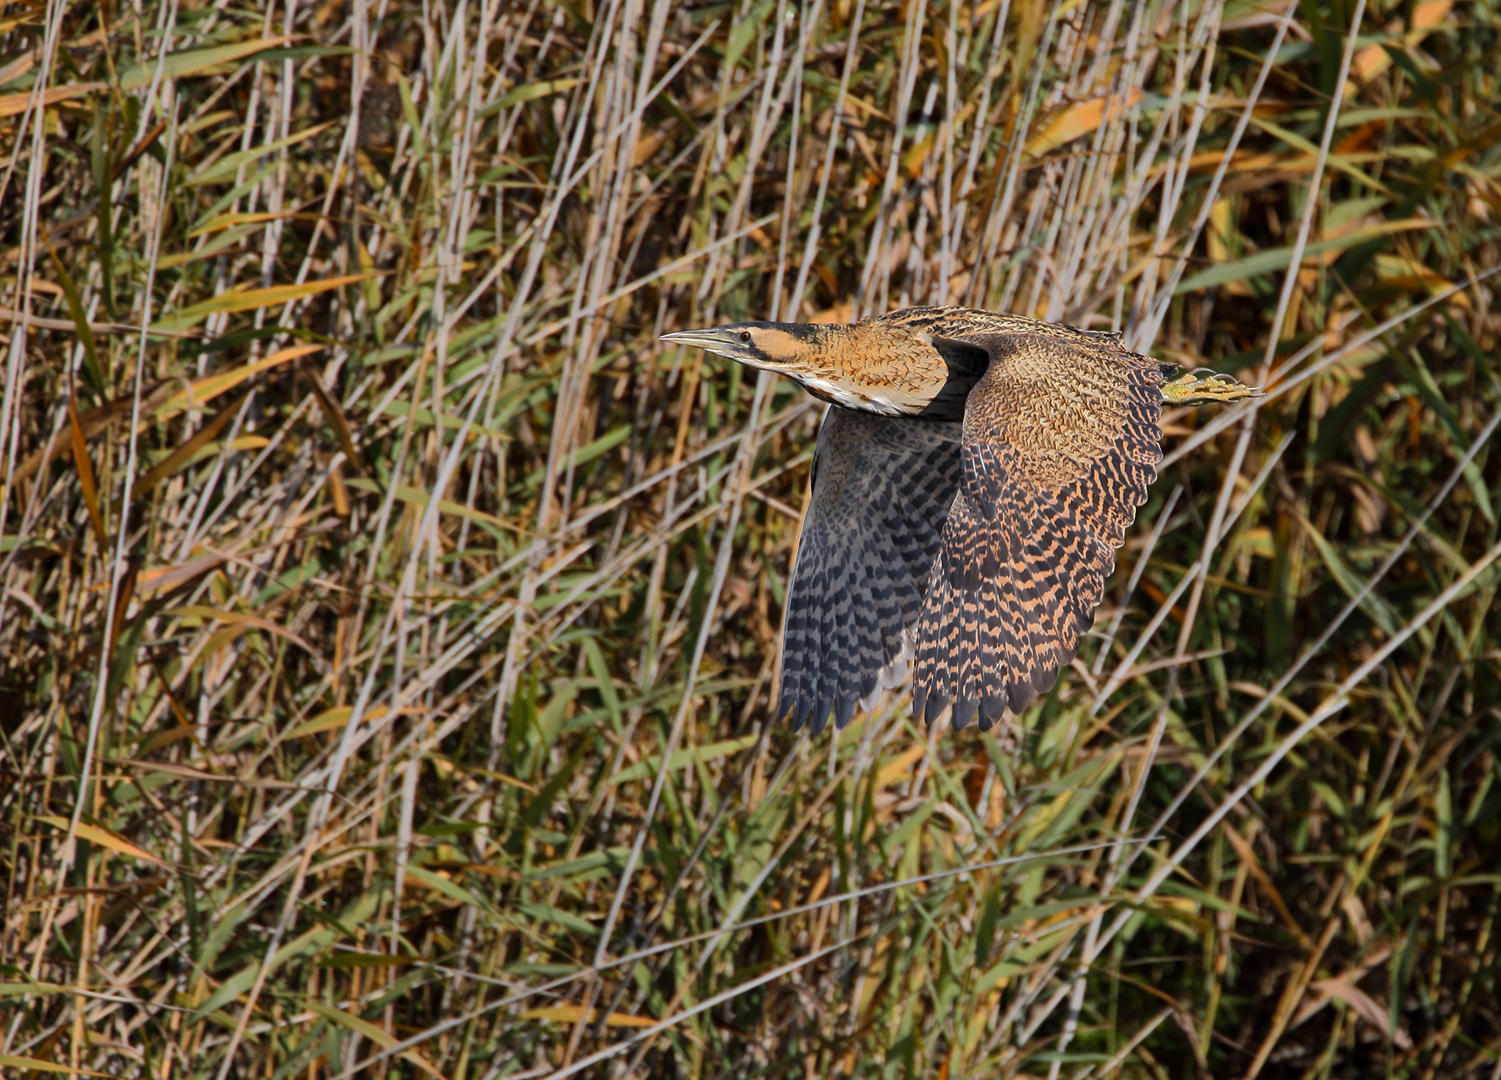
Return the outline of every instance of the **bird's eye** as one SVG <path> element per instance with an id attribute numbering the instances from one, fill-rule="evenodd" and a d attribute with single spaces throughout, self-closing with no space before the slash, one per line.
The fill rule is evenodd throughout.
<path id="1" fill-rule="evenodd" d="M 740 335 L 740 340 L 745 343 L 751 342 L 752 338 L 751 332 L 747 331 L 742 331 Z"/>

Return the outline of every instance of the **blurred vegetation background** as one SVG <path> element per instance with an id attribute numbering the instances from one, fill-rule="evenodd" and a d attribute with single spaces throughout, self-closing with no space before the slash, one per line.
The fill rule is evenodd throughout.
<path id="1" fill-rule="evenodd" d="M 0 1073 L 171 1077 L 1339 1076 L 1496 1077 L 1500 1072 L 1497 542 L 1501 220 L 1501 15 L 1490 0 L 1247 2 L 489 0 L 125 5 L 47 0 L 0 11 L 0 317 L 6 351 L 0 424 Z M 797 738 L 768 716 L 784 595 L 820 408 L 792 384 L 656 342 L 660 332 L 752 318 L 842 320 L 918 303 L 963 303 L 1114 330 L 1165 361 L 1234 372 L 1269 389 L 1256 407 L 1168 414 L 1167 457 L 1077 664 L 1013 727 L 983 736 L 913 726 L 898 692 L 837 737 Z"/>

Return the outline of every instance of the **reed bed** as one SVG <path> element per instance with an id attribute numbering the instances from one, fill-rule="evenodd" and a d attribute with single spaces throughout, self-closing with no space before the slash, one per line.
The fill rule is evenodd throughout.
<path id="1" fill-rule="evenodd" d="M 1159 3 L 567 0 L 109 5 L 9 4 L 0 15 L 0 311 L 6 351 L 0 421 L 0 1073 L 145 1077 L 1032 1076 L 1496 1077 L 1501 1071 L 1497 952 L 1501 625 L 1496 609 L 1501 235 L 1501 16 L 1489 0 Z M 987 735 L 914 725 L 898 692 L 837 736 L 794 736 L 771 716 L 780 616 L 820 409 L 793 384 L 658 343 L 660 333 L 750 318 L 841 320 L 925 302 L 971 304 L 1113 330 L 1167 362 L 1231 371 L 1269 391 L 1248 407 L 1169 413 L 1167 456 L 1077 663 L 1015 725 Z"/>

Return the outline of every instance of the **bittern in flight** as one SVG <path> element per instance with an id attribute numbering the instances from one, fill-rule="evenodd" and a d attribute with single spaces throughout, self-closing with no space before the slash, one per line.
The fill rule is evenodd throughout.
<path id="1" fill-rule="evenodd" d="M 870 709 L 880 690 L 900 684 L 913 661 L 913 713 L 932 723 L 951 702 L 955 729 L 977 718 L 982 731 L 1050 689 L 1091 626 L 1118 549 L 1157 472 L 1163 405 L 1234 401 L 1260 393 L 1227 376 L 1188 374 L 1167 382 L 1157 361 L 1124 348 L 1118 336 L 973 309 L 930 307 L 908 309 L 848 325 L 750 322 L 663 337 L 795 379 L 829 406 L 816 440 L 812 493 L 786 603 L 779 717 L 791 712 L 795 731 L 810 720 L 817 734 L 832 715 L 842 730 L 858 703 Z"/>

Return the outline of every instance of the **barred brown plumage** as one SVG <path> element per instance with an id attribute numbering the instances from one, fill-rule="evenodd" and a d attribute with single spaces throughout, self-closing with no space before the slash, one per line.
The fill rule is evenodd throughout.
<path id="1" fill-rule="evenodd" d="M 1260 393 L 1226 376 L 1190 374 L 1165 383 L 1159 362 L 1126 349 L 1117 334 L 1082 330 L 1014 315 L 951 307 L 919 307 L 848 325 L 747 323 L 663 337 L 793 378 L 829 405 L 815 447 L 813 489 L 785 607 L 779 714 L 820 733 L 831 712 L 842 730 L 859 702 L 869 709 L 880 690 L 900 685 L 913 661 L 913 710 L 931 723 L 951 705 L 956 729 L 977 718 L 982 731 L 1049 690 L 1091 626 L 1119 548 L 1156 475 L 1163 401 L 1179 404 L 1240 400 Z"/>

